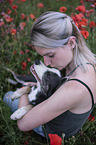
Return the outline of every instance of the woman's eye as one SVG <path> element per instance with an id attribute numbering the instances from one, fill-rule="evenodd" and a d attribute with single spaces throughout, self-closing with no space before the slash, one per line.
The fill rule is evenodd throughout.
<path id="1" fill-rule="evenodd" d="M 50 55 L 49 57 L 54 57 L 54 55 Z"/>

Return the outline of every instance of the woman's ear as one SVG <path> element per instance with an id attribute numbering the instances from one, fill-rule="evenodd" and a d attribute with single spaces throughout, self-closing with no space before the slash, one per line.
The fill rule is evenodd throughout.
<path id="1" fill-rule="evenodd" d="M 68 44 L 71 48 L 72 49 L 75 47 L 76 43 L 75 39 L 76 41 L 76 37 L 74 36 L 70 37 L 70 39 L 68 40 Z"/>

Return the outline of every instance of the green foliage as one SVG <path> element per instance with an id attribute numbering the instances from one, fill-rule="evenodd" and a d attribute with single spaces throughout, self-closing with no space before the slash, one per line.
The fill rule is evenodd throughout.
<path id="1" fill-rule="evenodd" d="M 31 73 L 30 72 L 30 67 L 37 58 L 43 59 L 32 49 L 32 47 L 30 41 L 30 32 L 32 25 L 36 18 L 38 18 L 43 12 L 50 11 L 59 11 L 61 6 L 62 7 L 66 7 L 67 9 L 65 13 L 69 15 L 69 16 L 73 16 L 80 13 L 79 11 L 74 9 L 78 6 L 81 5 L 80 0 L 29 0 L 25 0 L 27 1 L 23 2 L 20 0 L 14 0 L 12 4 L 9 4 L 10 0 L 0 0 L 0 144 L 3 145 L 3 144 L 8 145 L 27 145 L 25 144 L 34 145 L 38 145 L 42 144 L 43 145 L 47 145 L 47 144 L 46 140 L 33 132 L 24 132 L 19 131 L 18 127 L 16 122 L 11 120 L 10 118 L 11 112 L 9 107 L 4 104 L 2 100 L 4 95 L 7 91 L 14 90 L 16 89 L 6 81 L 6 78 L 11 78 L 13 77 L 11 73 L 6 71 L 3 67 L 7 67 L 9 68 L 15 72 L 22 75 Z M 79 133 L 65 141 L 65 145 L 91 145 L 96 143 L 96 117 L 91 121 L 88 120 Z M 84 28 L 89 32 L 89 38 L 85 39 L 91 50 L 96 54 L 96 22 L 94 27 L 90 28 L 89 23 L 96 20 L 96 3 L 94 8 L 92 5 L 94 5 L 94 0 L 93 1 L 89 0 L 88 2 L 84 1 L 83 0 L 86 10 L 89 11 L 92 9 L 95 10 L 89 14 L 91 15 L 88 16 L 86 11 L 85 17 L 88 21 L 88 25 L 83 27 Z M 93 116 L 96 116 L 96 107 L 95 107 L 92 113 Z M 19 6 L 15 10 L 11 7 L 14 5 Z M 39 2 L 43 4 L 43 7 L 38 7 Z M 22 19 L 21 17 L 22 12 L 25 15 Z M 31 13 L 35 17 L 29 17 Z M 11 32 L 14 28 L 16 31 Z"/>

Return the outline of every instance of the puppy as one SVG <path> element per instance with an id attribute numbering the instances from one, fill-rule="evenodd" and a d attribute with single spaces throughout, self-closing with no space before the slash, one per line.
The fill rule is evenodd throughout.
<path id="1" fill-rule="evenodd" d="M 31 105 L 23 106 L 25 107 L 20 108 L 12 114 L 10 118 L 14 120 L 20 119 L 23 115 L 25 115 L 31 108 L 32 110 L 31 104 L 32 105 L 34 105 L 34 106 L 40 103 L 50 97 L 56 90 L 61 83 L 61 76 L 60 71 L 54 68 L 50 68 L 45 66 L 41 61 L 37 60 L 36 60 L 34 64 L 31 66 L 30 70 L 32 74 L 33 74 L 37 81 L 37 86 L 38 87 L 34 86 L 31 88 L 30 86 L 26 86 L 14 92 L 12 96 L 11 95 L 12 100 L 16 99 L 23 95 L 24 94 L 29 93 L 28 96 L 29 102 Z"/>

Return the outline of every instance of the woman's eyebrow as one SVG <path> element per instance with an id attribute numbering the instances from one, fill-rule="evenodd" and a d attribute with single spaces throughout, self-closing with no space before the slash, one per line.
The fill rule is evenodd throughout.
<path id="1" fill-rule="evenodd" d="M 49 52 L 47 53 L 46 53 L 42 56 L 45 56 L 53 52 Z"/>

